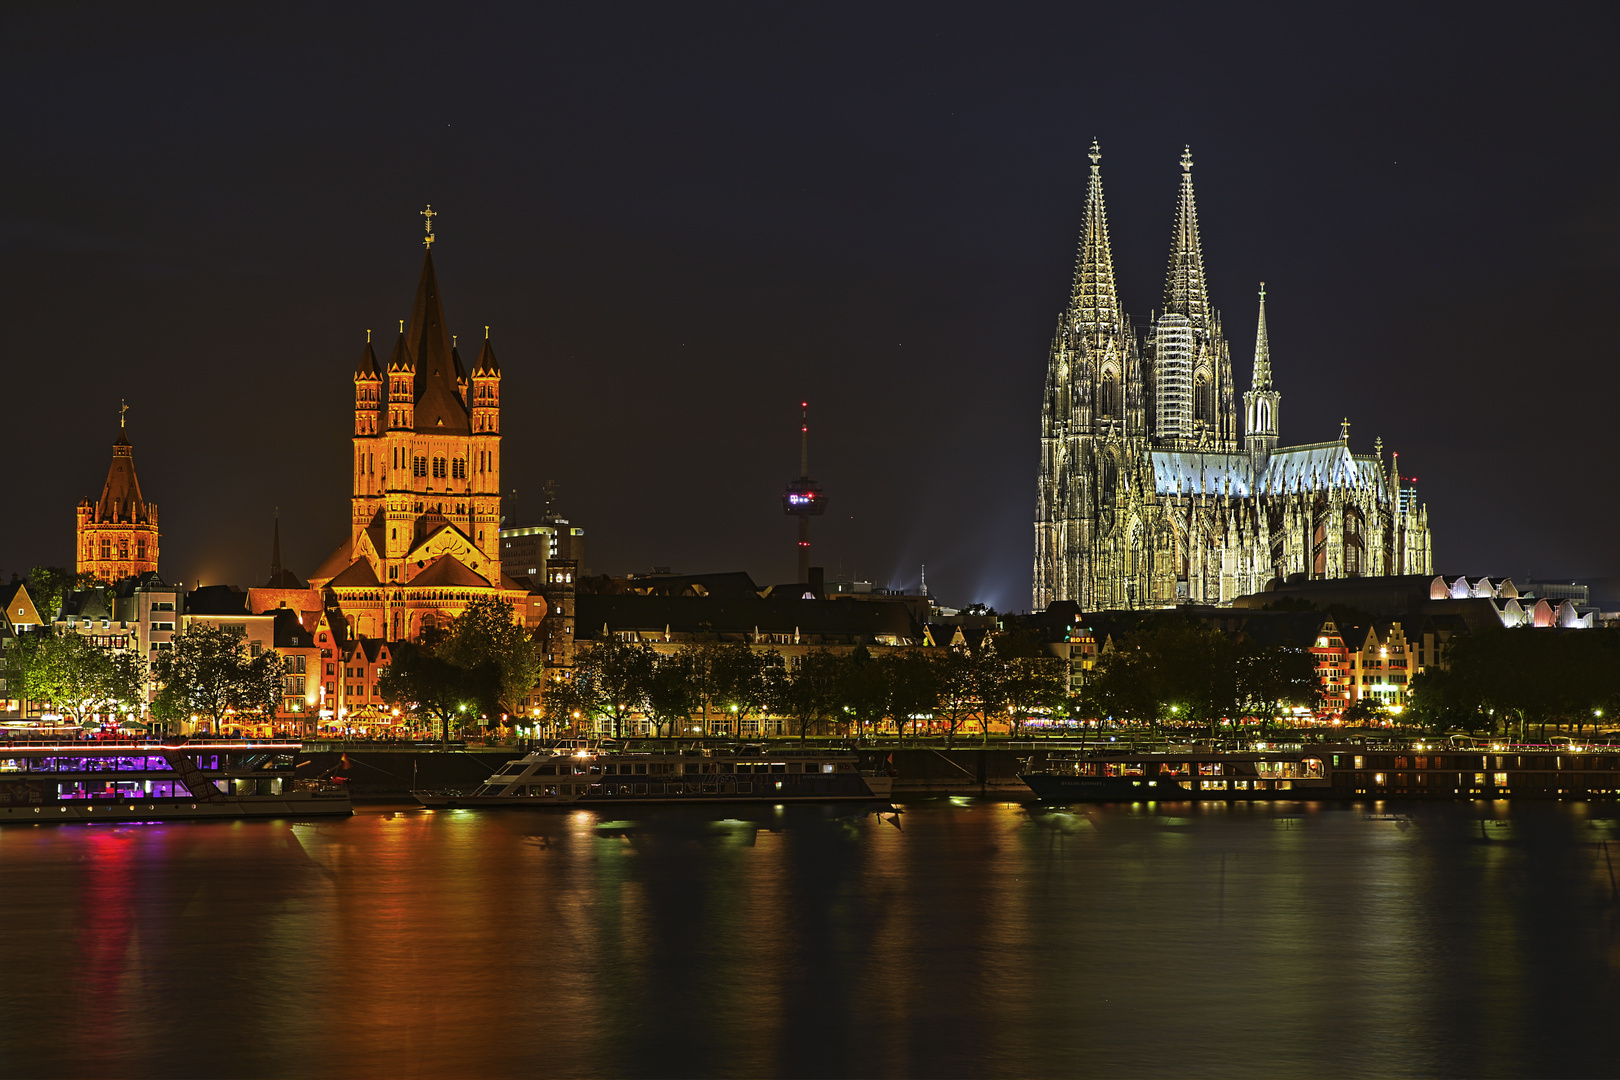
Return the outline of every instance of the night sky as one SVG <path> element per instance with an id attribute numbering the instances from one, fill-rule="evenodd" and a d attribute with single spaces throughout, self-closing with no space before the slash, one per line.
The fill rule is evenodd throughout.
<path id="1" fill-rule="evenodd" d="M 1380 435 L 1419 479 L 1441 572 L 1541 576 L 1618 574 L 1614 415 L 1620 250 L 1613 5 L 1145 5 L 563 5 L 274 5 L 12 5 L 0 36 L 0 291 L 9 448 L 0 572 L 72 562 L 73 506 L 102 485 L 124 397 L 142 486 L 160 506 L 165 577 L 256 586 L 268 575 L 272 511 L 279 505 L 286 566 L 305 577 L 346 536 L 352 371 L 370 327 L 386 356 L 418 281 L 422 205 L 437 209 L 435 255 L 448 317 L 469 362 L 488 323 L 503 369 L 504 482 L 529 520 L 553 478 L 596 572 L 746 570 L 764 584 L 793 577 L 795 528 L 778 501 L 798 465 L 798 401 L 811 401 L 812 472 L 832 498 L 814 533 L 815 563 L 896 587 L 916 585 L 921 563 L 942 601 L 1028 607 L 1041 388 L 1049 341 L 1069 287 L 1092 137 L 1098 139 L 1123 303 L 1139 324 L 1160 304 L 1183 143 L 1191 143 L 1206 264 L 1242 391 L 1249 385 L 1257 283 L 1264 279 L 1284 444 L 1332 439 L 1348 414 L 1357 451 Z"/>

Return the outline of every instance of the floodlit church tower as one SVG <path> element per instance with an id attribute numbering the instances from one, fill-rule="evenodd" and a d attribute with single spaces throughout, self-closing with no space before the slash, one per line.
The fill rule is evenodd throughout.
<path id="1" fill-rule="evenodd" d="M 415 640 L 424 628 L 446 625 L 475 595 L 497 594 L 537 623 L 545 604 L 500 573 L 500 370 L 486 326 L 483 348 L 469 378 L 448 331 L 432 256 L 434 210 L 428 207 L 423 266 L 409 321 L 403 319 L 387 366 L 378 365 L 369 334 L 353 376 L 354 414 L 350 537 L 311 578 L 311 587 L 329 590 L 360 636 Z"/>
<path id="2" fill-rule="evenodd" d="M 125 421 L 128 407 L 121 403 L 119 430 L 108 475 L 99 501 L 82 500 L 77 508 L 76 521 L 77 571 L 93 573 L 101 580 L 111 583 L 145 573 L 158 571 L 159 535 L 157 506 L 143 498 L 133 462 L 132 445 L 127 436 Z"/>
<path id="3" fill-rule="evenodd" d="M 1085 213 L 1069 303 L 1060 317 L 1051 349 L 1042 411 L 1041 468 L 1038 488 L 1035 593 L 1037 610 L 1055 599 L 1079 599 L 1092 605 L 1091 580 L 1075 573 L 1094 544 L 1098 514 L 1112 508 L 1130 476 L 1125 463 L 1145 446 L 1147 394 L 1135 338 L 1118 298 L 1100 172 L 1101 149 L 1094 140 L 1089 155 L 1091 163 Z"/>

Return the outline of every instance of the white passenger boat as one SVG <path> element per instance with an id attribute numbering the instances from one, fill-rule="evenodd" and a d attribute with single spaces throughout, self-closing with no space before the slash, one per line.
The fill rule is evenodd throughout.
<path id="1" fill-rule="evenodd" d="M 143 740 L 0 741 L 0 823 L 159 821 L 198 819 L 331 816 L 353 814 L 349 793 L 342 784 L 294 779 L 299 742 L 238 740 L 156 742 Z"/>
<path id="2" fill-rule="evenodd" d="M 886 773 L 861 770 L 856 753 L 836 750 L 787 751 L 756 746 L 678 750 L 663 752 L 624 752 L 586 745 L 561 745 L 541 750 L 510 762 L 472 793 L 413 791 L 424 807 L 449 807 L 705 803 L 751 803 L 887 801 L 894 781 Z"/>

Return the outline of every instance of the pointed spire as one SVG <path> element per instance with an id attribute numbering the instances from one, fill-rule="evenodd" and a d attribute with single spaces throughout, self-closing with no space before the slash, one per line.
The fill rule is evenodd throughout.
<path id="1" fill-rule="evenodd" d="M 279 507 L 276 507 L 274 514 L 271 577 L 272 581 L 278 580 L 281 576 L 282 571 L 281 550 L 279 532 Z"/>
<path id="2" fill-rule="evenodd" d="M 1265 305 L 1265 283 L 1261 281 L 1259 292 L 1259 312 L 1255 354 L 1251 385 L 1252 390 L 1272 390 L 1272 379 Z"/>
<path id="3" fill-rule="evenodd" d="M 1084 220 L 1067 318 L 1069 330 L 1088 339 L 1100 332 L 1117 332 L 1120 328 L 1120 310 L 1111 251 L 1100 170 L 1101 149 L 1095 138 L 1088 153 L 1091 162 Z"/>
<path id="4" fill-rule="evenodd" d="M 467 408 L 456 387 L 455 361 L 440 297 L 430 247 L 425 254 L 422 272 L 405 341 L 415 363 L 415 426 L 418 431 L 429 430 L 453 434 L 470 434 Z"/>
<path id="5" fill-rule="evenodd" d="M 500 375 L 500 369 L 494 353 L 489 335 L 489 327 L 485 326 L 486 334 L 482 348 L 476 360 L 473 372 L 475 377 Z"/>
<path id="6" fill-rule="evenodd" d="M 404 320 L 401 318 L 399 332 L 388 363 L 389 372 L 400 371 L 406 371 L 411 369 L 411 358 L 406 343 L 404 328 Z"/>
<path id="7" fill-rule="evenodd" d="M 1188 146 L 1181 156 L 1182 179 L 1173 232 L 1171 252 L 1165 290 L 1165 313 L 1183 315 L 1197 329 L 1208 331 L 1210 327 L 1210 309 L 1202 259 L 1191 170 L 1194 163 Z"/>
<path id="8" fill-rule="evenodd" d="M 366 343 L 354 374 L 356 380 L 367 379 L 375 379 L 380 377 L 380 369 L 370 339 L 370 333 L 368 329 Z"/>

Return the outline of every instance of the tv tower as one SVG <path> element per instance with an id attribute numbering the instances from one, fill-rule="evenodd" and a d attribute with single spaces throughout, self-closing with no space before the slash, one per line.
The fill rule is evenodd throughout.
<path id="1" fill-rule="evenodd" d="M 801 402 L 801 464 L 799 477 L 789 483 L 782 499 L 784 513 L 798 518 L 797 562 L 799 583 L 808 583 L 810 560 L 809 517 L 824 514 L 827 497 L 818 484 L 810 478 L 808 464 L 808 439 L 807 402 Z"/>

